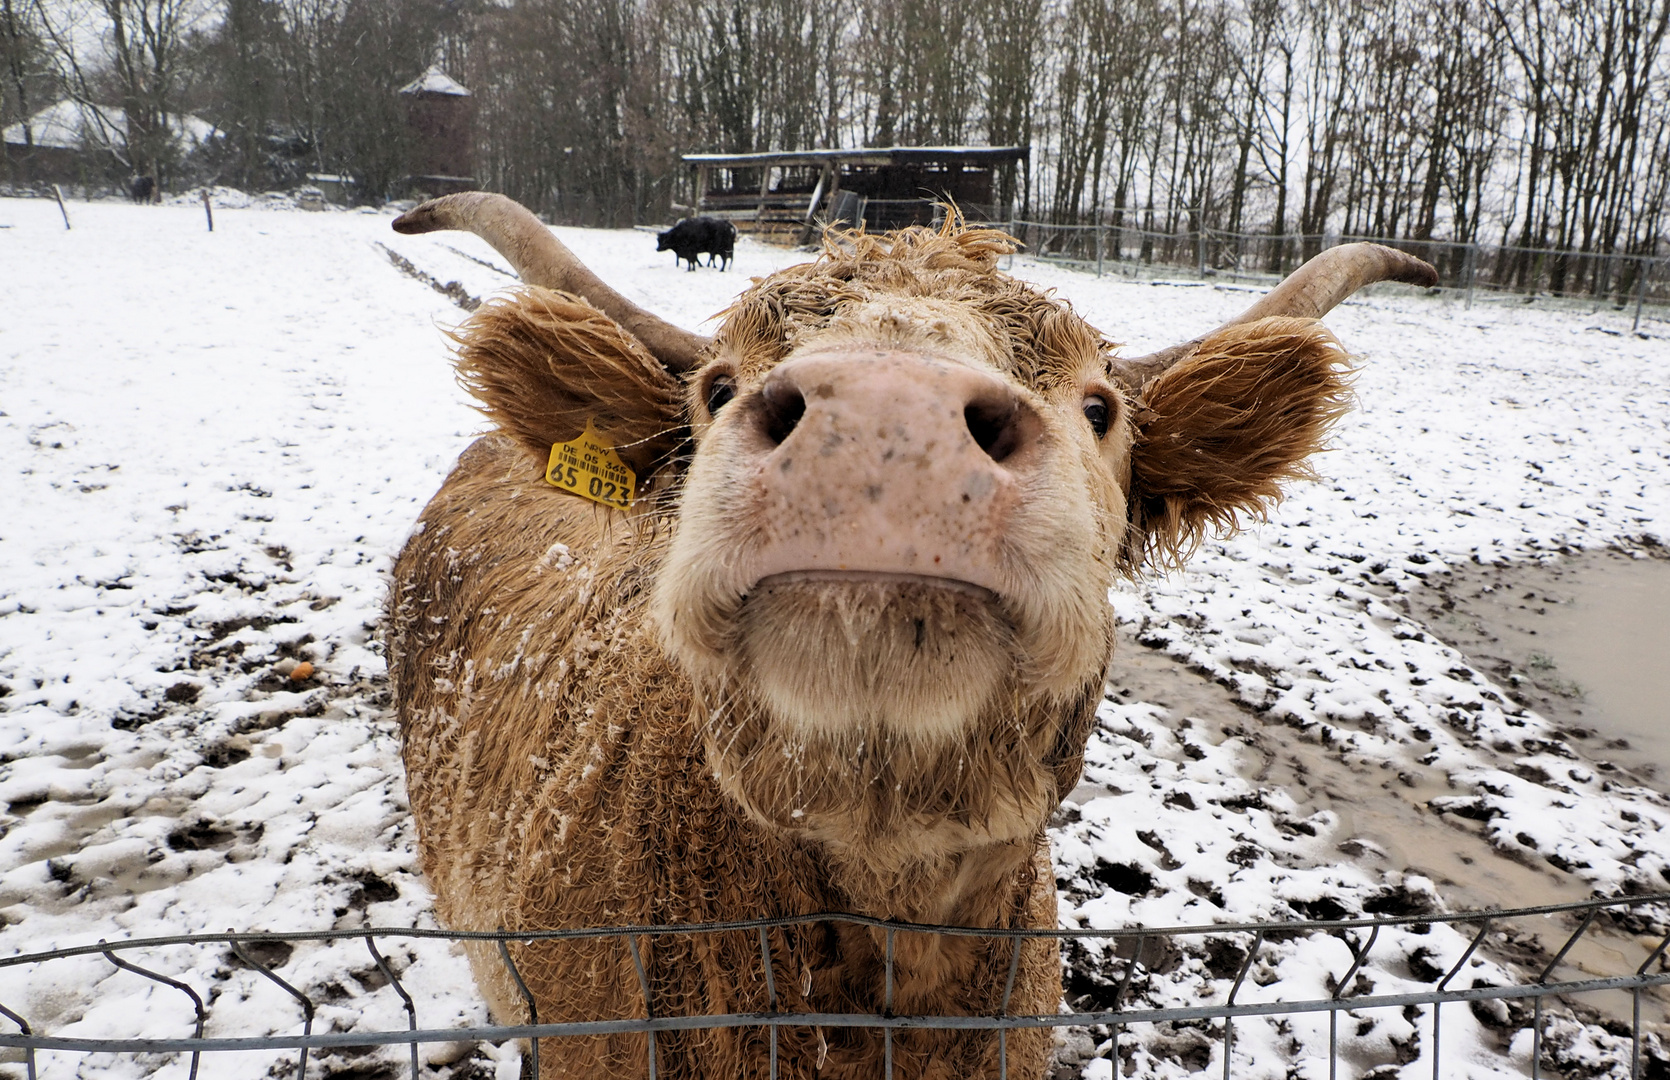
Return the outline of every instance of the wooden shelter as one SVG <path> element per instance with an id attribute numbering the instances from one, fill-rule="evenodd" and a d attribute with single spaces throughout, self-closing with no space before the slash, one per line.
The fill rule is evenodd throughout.
<path id="1" fill-rule="evenodd" d="M 781 239 L 806 239 L 819 222 L 863 223 L 871 232 L 933 222 L 939 215 L 936 203 L 952 200 L 970 220 L 1007 221 L 1013 212 L 998 193 L 1015 190 L 1014 169 L 1029 157 L 1029 146 L 1008 147 L 892 147 L 733 154 L 686 154 L 683 159 L 695 170 L 696 206 L 680 208 L 733 220 L 739 229 Z"/>

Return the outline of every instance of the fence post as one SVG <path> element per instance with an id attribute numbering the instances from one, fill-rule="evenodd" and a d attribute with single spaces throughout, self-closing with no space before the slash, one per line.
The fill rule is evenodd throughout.
<path id="1" fill-rule="evenodd" d="M 1473 300 L 1478 250 L 1477 242 L 1470 242 L 1468 246 L 1466 262 L 1464 270 L 1466 294 L 1465 308 L 1470 310 Z"/>
<path id="2" fill-rule="evenodd" d="M 1101 211 L 1099 207 L 1095 213 L 1096 269 L 1097 277 L 1101 277 L 1103 273 L 1104 243 L 1104 231 Z"/>
<path id="3" fill-rule="evenodd" d="M 1196 208 L 1196 239 L 1197 275 L 1203 279 L 1206 273 L 1206 232 L 1203 213 L 1203 205 Z"/>
<path id="4" fill-rule="evenodd" d="M 1642 257 L 1638 283 L 1634 320 L 1632 326 L 1632 333 L 1638 333 L 1643 310 L 1644 300 L 1648 278 L 1653 269 L 1654 261 L 1649 257 Z"/>

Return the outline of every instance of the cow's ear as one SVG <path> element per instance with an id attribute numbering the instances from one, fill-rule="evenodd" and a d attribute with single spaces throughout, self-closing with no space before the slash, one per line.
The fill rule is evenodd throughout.
<path id="1" fill-rule="evenodd" d="M 575 439 L 590 423 L 641 479 L 674 457 L 687 438 L 682 385 L 639 342 L 605 314 L 577 296 L 528 285 L 505 297 L 487 302 L 452 334 L 458 344 L 457 369 L 460 382 L 480 403 L 481 410 L 504 432 L 531 452 L 543 467 L 554 443 Z"/>
<path id="2" fill-rule="evenodd" d="M 1145 558 L 1166 566 L 1180 565 L 1209 531 L 1231 533 L 1249 517 L 1262 518 L 1279 498 L 1282 481 L 1313 476 L 1306 459 L 1320 448 L 1329 428 L 1350 406 L 1349 358 L 1333 335 L 1314 319 L 1273 317 L 1226 328 L 1205 338 L 1194 352 L 1143 387 L 1136 412 L 1129 508 L 1131 520 L 1122 562 L 1133 571 Z"/>

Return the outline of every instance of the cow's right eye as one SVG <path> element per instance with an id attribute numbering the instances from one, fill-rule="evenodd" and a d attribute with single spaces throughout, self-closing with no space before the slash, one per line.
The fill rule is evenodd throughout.
<path id="1" fill-rule="evenodd" d="M 720 375 L 713 379 L 707 390 L 706 404 L 710 414 L 716 414 L 722 407 L 733 399 L 735 395 L 734 381 L 728 376 Z"/>
<path id="2" fill-rule="evenodd" d="M 1109 429 L 1111 417 L 1108 403 L 1102 396 L 1092 395 L 1084 398 L 1082 405 L 1083 414 L 1090 423 L 1095 437 L 1099 440 L 1105 437 Z"/>

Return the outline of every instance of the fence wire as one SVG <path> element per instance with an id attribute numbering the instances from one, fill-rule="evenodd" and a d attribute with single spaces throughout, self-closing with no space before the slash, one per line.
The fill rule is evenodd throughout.
<path id="1" fill-rule="evenodd" d="M 770 1076 L 778 1076 L 777 1032 L 784 1027 L 881 1029 L 886 1041 L 886 1076 L 893 1077 L 892 1033 L 910 1028 L 999 1031 L 999 1074 L 1008 1077 L 1007 1032 L 1025 1028 L 1090 1028 L 1112 1033 L 1112 1076 L 1121 1076 L 1120 1035 L 1138 1025 L 1219 1021 L 1222 1075 L 1231 1080 L 1237 1019 L 1327 1013 L 1329 1077 L 1335 1077 L 1340 1057 L 1339 1014 L 1428 1005 L 1434 1080 L 1441 1080 L 1442 1005 L 1531 999 L 1532 1076 L 1541 1072 L 1548 999 L 1562 1001 L 1611 991 L 1630 994 L 1630 1077 L 1643 1077 L 1643 994 L 1670 983 L 1670 933 L 1657 940 L 1638 964 L 1627 963 L 1613 943 L 1588 953 L 1580 967 L 1569 958 L 1599 924 L 1623 929 L 1638 937 L 1642 926 L 1662 926 L 1670 893 L 1525 908 L 1339 919 L 1111 929 L 987 929 L 906 923 L 835 913 L 705 924 L 534 931 L 464 932 L 435 929 L 374 927 L 349 930 L 188 934 L 92 944 L 0 958 L 0 972 L 92 955 L 180 994 L 180 1016 L 146 1021 L 189 1019 L 193 1034 L 183 1037 L 84 1038 L 37 1031 L 24 1016 L 0 1000 L 0 1013 L 19 1029 L 0 1033 L 0 1047 L 21 1049 L 29 1080 L 36 1080 L 38 1052 L 189 1055 L 189 1077 L 196 1078 L 204 1053 L 299 1049 L 294 1077 L 305 1080 L 309 1050 L 340 1047 L 409 1046 L 409 1077 L 420 1076 L 420 1044 L 530 1040 L 532 1075 L 537 1076 L 540 1040 L 628 1033 L 647 1035 L 648 1075 L 657 1075 L 657 1033 L 762 1026 L 770 1031 Z M 778 1011 L 770 930 L 833 923 L 869 928 L 885 935 L 885 1009 L 873 1014 Z M 493 942 L 528 1011 L 527 1023 L 421 1028 L 414 999 L 377 943 L 419 939 Z M 757 935 L 768 994 L 768 1011 L 684 1016 L 657 1014 L 639 940 L 752 931 Z M 906 1015 L 893 1013 L 894 939 L 901 932 L 1014 941 L 1001 1006 L 989 1015 Z M 510 943 L 616 939 L 632 960 L 643 1000 L 644 1016 L 543 1021 L 511 955 Z M 405 1006 L 405 1028 L 314 1032 L 316 1002 L 257 955 L 291 955 L 300 942 L 348 942 L 358 939 Z M 205 1038 L 210 1009 L 194 987 L 139 963 L 145 953 L 178 946 L 226 949 L 297 1002 L 300 1033 Z M 1023 937 L 1098 944 L 1124 960 L 1116 985 L 1091 1008 L 1041 1015 L 1009 1012 Z M 1140 1007 L 1122 1002 L 1156 945 L 1192 938 L 1249 942 L 1222 997 L 1200 1004 Z M 1324 936 L 1343 940 L 1351 962 L 1334 977 L 1327 997 L 1238 1001 L 1254 964 L 1277 943 Z M 1355 993 L 1383 931 L 1398 926 L 1424 934 L 1440 924 L 1464 933 L 1466 948 L 1448 968 L 1430 971 L 1422 989 L 1391 994 Z M 1511 977 L 1502 985 L 1451 986 L 1467 964 L 1518 921 L 1556 918 L 1574 925 L 1556 952 L 1536 955 L 1535 974 L 1499 964 Z M 1595 971 L 1596 957 L 1613 957 L 1615 970 Z M 1282 989 L 1279 982 L 1260 987 L 1267 996 Z"/>
<path id="2" fill-rule="evenodd" d="M 1024 243 L 1028 253 L 1045 260 L 1126 273 L 1164 269 L 1233 280 L 1275 281 L 1320 251 L 1338 244 L 1365 240 L 1394 247 L 1425 259 L 1438 270 L 1440 287 L 1463 296 L 1470 306 L 1477 291 L 1592 301 L 1635 312 L 1634 330 L 1638 331 L 1644 311 L 1650 306 L 1659 317 L 1670 303 L 1670 258 L 1649 254 L 1603 253 L 1432 240 L 1387 239 L 1364 235 L 1332 235 L 1235 233 L 1214 229 L 1148 229 L 1135 223 L 1145 219 L 1142 210 L 1119 212 L 1104 224 L 1062 225 L 1014 219 L 1006 223 L 1009 232 Z"/>

